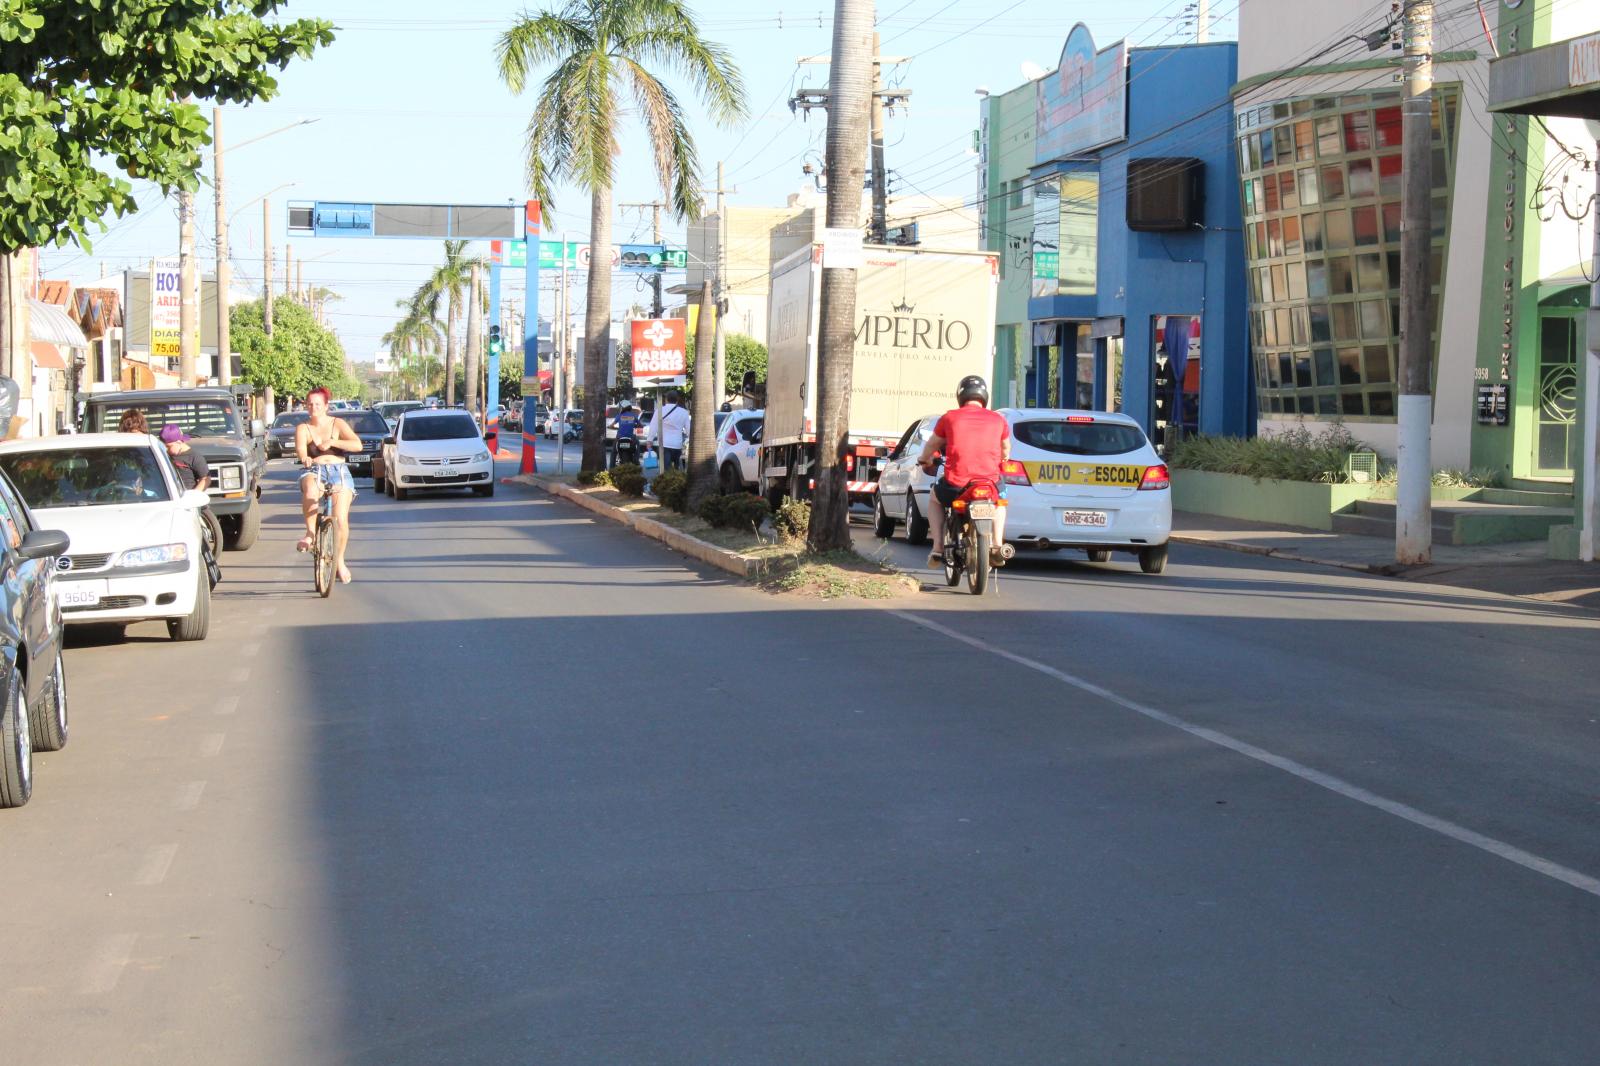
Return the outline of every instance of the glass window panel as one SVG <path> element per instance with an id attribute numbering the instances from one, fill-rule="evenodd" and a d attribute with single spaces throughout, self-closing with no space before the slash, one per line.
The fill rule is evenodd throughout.
<path id="1" fill-rule="evenodd" d="M 1368 151 L 1372 148 L 1370 114 L 1364 110 L 1347 113 L 1342 116 L 1344 133 L 1345 151 L 1350 152 Z"/>
<path id="2" fill-rule="evenodd" d="M 1373 162 L 1369 159 L 1351 160 L 1348 166 L 1348 182 L 1347 187 L 1348 195 L 1353 199 L 1370 197 L 1376 195 L 1376 183 L 1374 175 Z"/>
<path id="3" fill-rule="evenodd" d="M 1432 201 L 1431 218 L 1432 230 L 1431 235 L 1434 240 L 1441 240 L 1446 236 L 1448 219 L 1448 203 L 1445 197 L 1435 195 Z"/>
<path id="4" fill-rule="evenodd" d="M 1377 208 L 1370 206 L 1354 208 L 1351 213 L 1356 246 L 1375 245 L 1379 243 Z"/>
<path id="5" fill-rule="evenodd" d="M 1388 326 L 1385 301 L 1363 300 L 1360 305 L 1361 334 L 1367 339 L 1386 339 L 1389 335 L 1387 331 Z"/>
<path id="6" fill-rule="evenodd" d="M 1379 192 L 1382 197 L 1398 197 L 1401 193 L 1401 183 L 1402 161 L 1400 154 L 1394 154 L 1377 158 L 1377 163 L 1379 178 Z"/>
<path id="7" fill-rule="evenodd" d="M 1345 210 L 1331 210 L 1325 212 L 1324 235 L 1326 247 L 1330 250 L 1340 250 L 1352 247 L 1353 241 L 1349 212 Z"/>
<path id="8" fill-rule="evenodd" d="M 1275 300 L 1279 301 L 1288 300 L 1285 268 L 1281 265 L 1275 265 L 1270 268 L 1272 277 Z"/>
<path id="9" fill-rule="evenodd" d="M 1264 182 L 1262 178 L 1259 177 L 1252 179 L 1254 199 L 1258 212 L 1264 208 Z"/>
<path id="10" fill-rule="evenodd" d="M 1247 240 L 1247 256 L 1250 261 L 1254 261 L 1261 258 L 1260 253 L 1259 245 L 1256 239 L 1255 228 L 1249 224 L 1244 227 Z"/>
<path id="11" fill-rule="evenodd" d="M 1325 263 L 1317 261 L 1306 262 L 1307 286 L 1307 298 L 1312 299 L 1326 298 L 1329 294 L 1329 286 L 1328 269 Z"/>
<path id="12" fill-rule="evenodd" d="M 1387 284 L 1381 254 L 1363 254 L 1355 257 L 1358 287 L 1362 292 L 1383 293 L 1387 291 Z"/>
<path id="13" fill-rule="evenodd" d="M 1297 413 L 1306 415 L 1313 414 L 1312 401 L 1310 394 L 1297 394 L 1296 399 Z"/>
<path id="14" fill-rule="evenodd" d="M 1304 305 L 1291 308 L 1292 336 L 1292 344 L 1303 345 L 1309 342 L 1308 310 Z"/>
<path id="15" fill-rule="evenodd" d="M 1313 304 L 1309 306 L 1311 338 L 1312 343 L 1325 343 L 1332 340 L 1329 306 L 1324 304 Z"/>
<path id="16" fill-rule="evenodd" d="M 1251 270 L 1247 272 L 1249 278 L 1250 292 L 1250 299 L 1253 304 L 1257 304 L 1261 303 L 1261 297 L 1259 279 L 1255 271 Z"/>
<path id="17" fill-rule="evenodd" d="M 1394 417 L 1394 392 L 1385 390 L 1368 392 L 1368 405 L 1370 415 L 1374 417 Z"/>
<path id="18" fill-rule="evenodd" d="M 1340 414 L 1346 416 L 1365 416 L 1364 394 L 1358 390 L 1346 389 L 1340 392 Z"/>
<path id="19" fill-rule="evenodd" d="M 1280 220 L 1272 219 L 1267 222 L 1268 257 L 1280 257 L 1284 255 L 1284 245 Z"/>
<path id="20" fill-rule="evenodd" d="M 1267 246 L 1265 222 L 1259 222 L 1255 224 L 1255 236 L 1257 245 L 1260 251 L 1261 257 L 1265 259 Z"/>
<path id="21" fill-rule="evenodd" d="M 1350 294 L 1354 292 L 1352 265 L 1348 257 L 1339 256 L 1328 259 L 1330 290 L 1333 295 L 1339 295 Z"/>
<path id="22" fill-rule="evenodd" d="M 1442 250 L 1435 249 L 1430 252 L 1429 263 L 1430 286 L 1436 288 L 1440 285 L 1442 273 L 1443 259 Z"/>
<path id="23" fill-rule="evenodd" d="M 1346 302 L 1332 304 L 1333 334 L 1333 339 L 1337 341 L 1351 341 L 1359 339 L 1355 304 Z"/>
<path id="24" fill-rule="evenodd" d="M 1400 107 L 1384 107 L 1376 110 L 1374 127 L 1376 138 L 1376 143 L 1379 148 L 1401 147 L 1402 139 L 1402 121 Z"/>
<path id="25" fill-rule="evenodd" d="M 1250 163 L 1247 139 L 1240 139 L 1238 143 L 1239 159 L 1239 164 L 1241 172 L 1249 173 L 1253 168 Z"/>
<path id="26" fill-rule="evenodd" d="M 1294 380 L 1294 367 L 1292 355 L 1285 353 L 1281 353 L 1276 356 L 1278 367 L 1279 381 L 1286 387 L 1292 387 Z"/>
<path id="27" fill-rule="evenodd" d="M 1389 360 L 1389 351 L 1387 346 L 1381 345 L 1374 346 L 1370 345 L 1362 349 L 1365 380 L 1369 383 L 1387 383 L 1393 380 Z"/>
<path id="28" fill-rule="evenodd" d="M 1319 252 L 1323 250 L 1324 244 L 1322 229 L 1322 222 L 1320 214 L 1307 214 L 1302 217 L 1302 235 L 1304 248 L 1307 253 Z"/>
<path id="29" fill-rule="evenodd" d="M 1320 202 L 1320 195 L 1316 179 L 1316 171 L 1310 168 L 1304 168 L 1297 172 L 1300 202 L 1304 206 L 1313 206 Z"/>
<path id="30" fill-rule="evenodd" d="M 1323 392 L 1316 395 L 1316 413 L 1320 415 L 1333 415 L 1337 413 L 1335 393 Z"/>
<path id="31" fill-rule="evenodd" d="M 1292 131 L 1290 126 L 1286 124 L 1274 128 L 1273 132 L 1276 161 L 1280 164 L 1292 161 L 1293 155 Z"/>
<path id="32" fill-rule="evenodd" d="M 1398 297 L 1389 302 L 1391 330 L 1390 335 L 1393 338 L 1399 338 L 1401 331 L 1400 306 Z"/>
<path id="33" fill-rule="evenodd" d="M 1431 187 L 1435 190 L 1444 190 L 1448 188 L 1449 174 L 1449 166 L 1445 151 L 1442 147 L 1435 147 L 1432 152 L 1431 175 Z"/>
<path id="34" fill-rule="evenodd" d="M 1401 211 L 1400 204 L 1396 203 L 1386 203 L 1382 205 L 1382 212 L 1384 236 L 1385 241 L 1392 243 L 1398 243 L 1400 239 L 1400 229 Z"/>
<path id="35" fill-rule="evenodd" d="M 1265 380 L 1268 387 L 1275 387 L 1279 384 L 1278 369 L 1278 360 L 1274 357 L 1267 357 L 1260 360 L 1261 373 Z"/>
<path id="36" fill-rule="evenodd" d="M 1400 284 L 1400 254 L 1396 251 L 1385 253 L 1388 279 L 1390 289 L 1398 289 Z"/>
<path id="37" fill-rule="evenodd" d="M 1265 130 L 1257 135 L 1261 164 L 1267 166 L 1272 165 L 1274 161 L 1273 144 L 1271 130 Z"/>
<path id="38" fill-rule="evenodd" d="M 1297 387 L 1308 388 L 1312 385 L 1310 357 L 1308 353 L 1298 352 L 1294 354 L 1295 383 Z"/>
<path id="39" fill-rule="evenodd" d="M 1314 145 L 1313 126 L 1311 120 L 1303 120 L 1296 123 L 1294 129 L 1294 136 L 1297 159 L 1303 161 L 1312 159 L 1314 155 Z"/>
<path id="40" fill-rule="evenodd" d="M 1294 210 L 1299 207 L 1296 171 L 1286 170 L 1277 175 L 1280 187 L 1280 202 L 1284 210 Z"/>
<path id="41" fill-rule="evenodd" d="M 1287 216 L 1281 220 L 1282 228 L 1284 254 L 1293 256 L 1301 254 L 1302 246 L 1299 217 L 1294 216 Z"/>
<path id="42" fill-rule="evenodd" d="M 1298 261 L 1286 264 L 1286 269 L 1288 292 L 1288 299 L 1296 301 L 1304 301 L 1307 296 L 1306 264 Z"/>
<path id="43" fill-rule="evenodd" d="M 1097 290 L 1097 266 L 1100 181 L 1098 171 L 1076 171 L 1062 175 L 1060 182 L 1059 225 L 1059 293 L 1065 295 L 1094 295 Z"/>
<path id="44" fill-rule="evenodd" d="M 1280 308 L 1273 312 L 1276 343 L 1280 345 L 1288 345 L 1292 343 L 1293 333 L 1289 308 Z"/>
<path id="45" fill-rule="evenodd" d="M 1269 268 L 1265 267 L 1260 267 L 1257 271 L 1260 283 L 1260 287 L 1262 295 L 1262 302 L 1267 303 L 1273 302 L 1275 298 L 1271 285 Z"/>
<path id="46" fill-rule="evenodd" d="M 1280 209 L 1279 188 L 1276 177 L 1270 175 L 1265 183 L 1264 209 L 1269 213 L 1275 213 Z"/>
<path id="47" fill-rule="evenodd" d="M 1254 195 L 1254 191 L 1255 185 L 1253 181 L 1246 181 L 1242 183 L 1242 187 L 1244 206 L 1244 211 L 1247 216 L 1251 216 L 1257 213 L 1256 201 Z"/>
<path id="48" fill-rule="evenodd" d="M 1337 106 L 1336 98 L 1329 96 L 1314 97 L 1314 110 L 1320 111 L 1332 109 Z"/>
<path id="49" fill-rule="evenodd" d="M 1342 167 L 1335 165 L 1323 166 L 1320 171 L 1321 183 L 1321 200 L 1327 201 L 1343 200 L 1345 193 L 1345 187 Z"/>
<path id="50" fill-rule="evenodd" d="M 1312 101 L 1308 99 L 1299 99 L 1292 102 L 1292 110 L 1295 115 L 1300 115 L 1308 113 L 1312 110 L 1313 106 Z"/>
<path id="51" fill-rule="evenodd" d="M 1338 360 L 1339 380 L 1340 384 L 1354 384 L 1359 385 L 1361 381 L 1361 352 L 1359 348 L 1353 347 L 1339 348 L 1337 355 Z"/>
<path id="52" fill-rule="evenodd" d="M 1314 367 L 1317 385 L 1332 385 L 1335 381 L 1333 351 L 1329 348 L 1323 347 L 1314 350 Z"/>
<path id="53" fill-rule="evenodd" d="M 1262 334 L 1265 346 L 1274 348 L 1280 344 L 1276 327 L 1276 312 L 1268 311 L 1262 315 Z"/>
<path id="54" fill-rule="evenodd" d="M 1319 152 L 1323 157 L 1334 157 L 1340 154 L 1340 131 L 1338 117 L 1331 116 L 1316 119 L 1316 129 Z"/>

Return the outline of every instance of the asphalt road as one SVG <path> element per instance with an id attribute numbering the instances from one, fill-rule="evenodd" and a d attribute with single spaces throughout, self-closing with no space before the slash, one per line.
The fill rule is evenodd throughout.
<path id="1" fill-rule="evenodd" d="M 0 918 L 0 1058 L 35 1063 L 1590 1063 L 1600 1045 L 1600 667 L 1596 616 L 1549 605 L 1178 547 L 1165 577 L 1144 577 L 1131 563 L 1014 563 L 989 600 L 938 588 L 890 605 L 802 602 L 752 590 L 530 490 L 503 486 L 493 501 L 460 496 L 356 500 L 355 583 L 317 600 L 296 537 L 288 468 L 275 463 L 262 543 L 228 557 L 208 642 L 171 645 L 156 626 L 132 628 L 126 643 L 77 632 L 68 655 L 74 734 L 64 752 L 39 757 L 33 803 L 0 816 L 7 903 Z M 922 553 L 887 546 L 913 567 Z"/>

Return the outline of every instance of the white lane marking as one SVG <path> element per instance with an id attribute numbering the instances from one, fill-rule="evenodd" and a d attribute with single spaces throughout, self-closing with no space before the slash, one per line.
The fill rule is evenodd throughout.
<path id="1" fill-rule="evenodd" d="M 178 844 L 174 843 L 150 849 L 135 878 L 135 884 L 146 886 L 160 885 L 165 879 L 178 850 Z"/>
<path id="2" fill-rule="evenodd" d="M 182 811 L 192 810 L 197 807 L 206 784 L 204 780 L 186 783 L 180 791 L 176 805 L 176 809 Z"/>
<path id="3" fill-rule="evenodd" d="M 115 988 L 130 957 L 138 934 L 117 934 L 103 942 L 85 971 L 78 987 L 80 994 L 101 994 L 110 992 Z"/>
<path id="4" fill-rule="evenodd" d="M 1198 725 L 1120 695 L 1084 679 L 933 622 L 902 611 L 892 610 L 888 612 L 906 621 L 1043 674 L 1120 707 L 1275 768 L 1323 788 L 1571 886 L 1600 898 L 1600 878 L 1593 877 L 1395 800 L 1389 799 L 1342 779 L 1265 750 L 1221 732 Z"/>
<path id="5" fill-rule="evenodd" d="M 225 740 L 225 734 L 219 733 L 212 733 L 203 737 L 200 746 L 200 753 L 202 757 L 210 758 L 219 755 Z"/>
<path id="6" fill-rule="evenodd" d="M 261 644 L 258 642 L 251 642 L 240 646 L 239 652 L 242 658 L 252 658 L 259 654 L 261 649 Z"/>
<path id="7" fill-rule="evenodd" d="M 221 715 L 231 715 L 236 712 L 240 701 L 240 697 L 236 695 L 225 697 L 219 704 L 216 710 L 216 714 Z"/>

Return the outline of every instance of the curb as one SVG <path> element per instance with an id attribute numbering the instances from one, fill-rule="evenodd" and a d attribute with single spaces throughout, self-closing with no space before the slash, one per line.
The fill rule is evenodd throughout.
<path id="1" fill-rule="evenodd" d="M 594 498 L 565 484 L 544 481 L 536 476 L 519 475 L 507 481 L 531 485 L 636 531 L 694 559 L 746 579 L 760 576 L 768 570 L 771 560 L 750 558 L 733 551 L 721 548 L 653 519 L 629 512 Z"/>
<path id="2" fill-rule="evenodd" d="M 1403 569 L 1396 564 L 1373 564 L 1342 562 L 1287 552 L 1279 549 L 1240 542 L 1172 533 L 1168 539 L 1173 542 L 1220 549 L 1306 564 L 1337 568 L 1370 575 L 1391 577 L 1404 576 Z"/>

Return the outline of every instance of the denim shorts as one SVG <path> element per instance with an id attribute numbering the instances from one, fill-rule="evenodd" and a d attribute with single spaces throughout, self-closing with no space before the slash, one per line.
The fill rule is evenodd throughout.
<path id="1" fill-rule="evenodd" d="M 309 477 L 318 478 L 326 490 L 331 492 L 348 491 L 353 497 L 355 493 L 354 480 L 347 464 L 343 463 L 323 464 L 319 463 L 304 471 L 300 476 L 301 481 Z"/>

